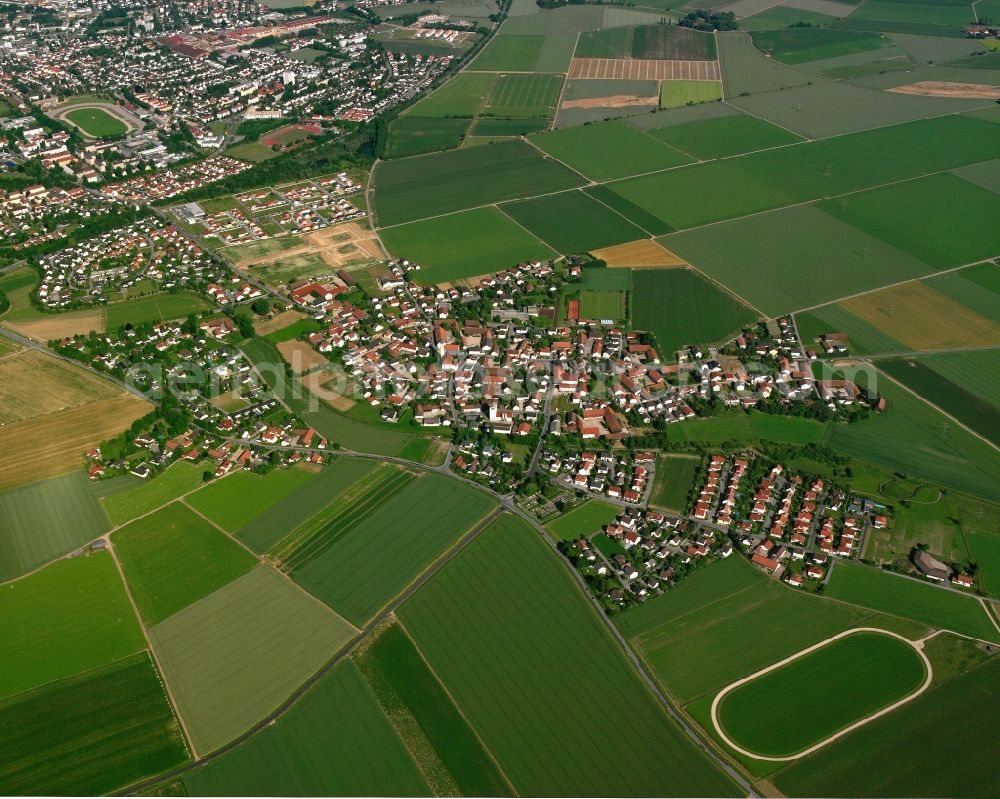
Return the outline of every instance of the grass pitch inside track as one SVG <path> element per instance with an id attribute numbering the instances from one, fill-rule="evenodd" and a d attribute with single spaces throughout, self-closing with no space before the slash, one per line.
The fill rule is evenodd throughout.
<path id="1" fill-rule="evenodd" d="M 104 666 L 0 701 L 0 791 L 9 795 L 102 795 L 184 763 L 190 757 L 155 667 L 146 651 Z"/>
<path id="2" fill-rule="evenodd" d="M 426 473 L 399 486 L 399 476 L 390 477 L 399 490 L 391 494 L 384 485 L 374 498 L 367 492 L 361 501 L 336 503 L 340 512 L 333 525 L 321 531 L 316 546 L 325 543 L 327 547 L 304 562 L 300 556 L 299 567 L 291 573 L 294 580 L 357 626 L 361 626 L 496 506 L 493 500 L 478 490 L 439 475 Z"/>
<path id="3" fill-rule="evenodd" d="M 926 667 L 913 646 L 892 636 L 873 632 L 859 632 L 841 638 L 734 689 L 723 697 L 718 706 L 719 722 L 725 733 L 737 745 L 757 754 L 780 757 L 796 754 L 905 697 L 917 690 L 926 678 Z M 790 713 L 781 696 L 809 697 L 810 706 L 823 712 Z"/>
<path id="4" fill-rule="evenodd" d="M 757 318 L 754 312 L 690 269 L 640 269 L 633 272 L 632 314 L 634 327 L 651 332 L 655 338 L 661 359 L 672 361 L 677 350 L 688 344 L 703 345 L 723 340 Z"/>
<path id="5" fill-rule="evenodd" d="M 101 138 L 124 135 L 129 128 L 122 122 L 102 109 L 96 108 L 83 108 L 70 111 L 66 113 L 66 119 L 78 127 L 85 133 L 95 138 Z"/>
<path id="6" fill-rule="evenodd" d="M 247 525 L 260 515 L 297 491 L 317 475 L 303 468 L 292 467 L 275 469 L 263 475 L 246 472 L 238 472 L 221 480 L 211 483 L 183 500 L 200 513 L 229 532 L 234 533 Z"/>
<path id="7" fill-rule="evenodd" d="M 942 590 L 937 586 L 891 574 L 875 569 L 844 562 L 836 564 L 827 589 L 828 596 L 882 612 L 913 619 L 924 624 L 989 641 L 1000 642 L 1000 632 L 991 622 L 987 612 L 976 598 Z"/>
<path id="8" fill-rule="evenodd" d="M 104 509 L 113 526 L 118 526 L 169 503 L 178 497 L 194 490 L 203 483 L 203 474 L 206 467 L 185 461 L 180 461 L 171 465 L 167 469 L 132 489 L 106 497 L 102 501 Z"/>
<path id="9" fill-rule="evenodd" d="M 546 193 L 583 185 L 584 179 L 556 161 L 547 159 L 532 146 L 522 141 L 510 141 L 493 145 L 379 163 L 372 178 L 375 191 L 374 208 L 379 226 L 393 225 L 497 202 L 538 194 L 541 186 Z"/>
<path id="10" fill-rule="evenodd" d="M 650 237 L 646 232 L 608 207 L 580 191 L 570 191 L 534 199 L 505 204 L 500 207 L 502 211 L 561 254 L 580 254 L 604 247 Z"/>
<path id="11" fill-rule="evenodd" d="M 453 281 L 506 269 L 528 259 L 546 260 L 557 256 L 554 251 L 495 207 L 484 207 L 380 230 L 381 238 L 388 251 L 398 257 L 408 259 L 422 266 L 416 277 L 417 282 L 428 284 Z M 504 145 L 489 145 L 476 151 Z"/>
<path id="12" fill-rule="evenodd" d="M 256 558 L 181 503 L 173 503 L 118 530 L 111 538 L 133 597 L 146 624 L 153 625 L 247 573 L 257 562 Z"/>
<path id="13" fill-rule="evenodd" d="M 293 691 L 320 668 L 354 633 L 350 626 L 268 566 L 260 566 L 244 576 L 191 605 L 150 629 L 149 633 L 173 696 L 199 754 L 206 754 L 236 737 L 278 707 Z"/>
<path id="14" fill-rule="evenodd" d="M 498 768 L 441 684 L 427 666 L 411 640 L 398 624 L 386 628 L 364 650 L 355 654 L 354 659 L 365 676 L 384 712 L 423 770 L 436 795 L 491 796 L 509 796 L 512 792 Z"/>
<path id="15" fill-rule="evenodd" d="M 231 752 L 185 775 L 183 784 L 192 796 L 431 796 L 430 791 L 412 758 L 383 714 L 371 690 L 351 660 L 346 660 L 326 675 L 285 715 Z"/>
<path id="16" fill-rule="evenodd" d="M 613 121 L 548 132 L 532 137 L 533 144 L 593 180 L 601 181 L 670 168 L 692 162 L 689 156 L 641 131 L 622 122 Z"/>
<path id="17" fill-rule="evenodd" d="M 398 614 L 431 666 L 521 795 L 733 795 L 737 789 L 666 715 L 639 679 L 556 554 L 522 521 L 507 515 L 498 520 L 404 604 Z M 626 719 L 637 735 L 607 735 L 608 719 Z"/>
<path id="18" fill-rule="evenodd" d="M 876 720 L 783 769 L 772 780 L 785 795 L 811 797 L 844 796 L 871 797 L 902 796 L 926 796 L 979 797 L 996 794 L 1000 787 L 996 766 L 996 751 L 983 738 L 1000 725 L 1000 658 L 994 657 L 920 696 L 887 716 Z"/>
<path id="19" fill-rule="evenodd" d="M 80 468 L 69 474 L 0 492 L 0 580 L 10 580 L 95 539 L 109 528 L 108 520 L 93 495 L 85 473 Z"/>
<path id="20" fill-rule="evenodd" d="M 113 560 L 108 553 L 95 553 L 56 562 L 14 583 L 0 586 L 0 628 L 3 632 L 3 664 L 0 670 L 0 699 L 93 668 L 143 649 L 145 644 Z"/>

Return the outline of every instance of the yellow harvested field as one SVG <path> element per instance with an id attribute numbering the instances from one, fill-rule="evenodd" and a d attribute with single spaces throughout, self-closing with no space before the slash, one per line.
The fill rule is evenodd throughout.
<path id="1" fill-rule="evenodd" d="M 277 314 L 269 319 L 256 322 L 254 325 L 255 332 L 260 336 L 264 336 L 284 328 L 299 320 L 306 318 L 307 315 L 299 311 L 293 310 L 289 310 Z"/>
<path id="2" fill-rule="evenodd" d="M 606 262 L 609 267 L 675 267 L 688 266 L 687 262 L 652 239 L 644 239 L 592 251 L 593 256 Z"/>
<path id="3" fill-rule="evenodd" d="M 0 490 L 63 474 L 83 466 L 83 452 L 128 428 L 132 422 L 148 413 L 152 405 L 129 394 L 123 393 L 118 396 L 0 427 Z"/>
<path id="4" fill-rule="evenodd" d="M 310 345 L 304 341 L 290 340 L 278 344 L 278 348 L 283 357 L 291 366 L 294 373 L 299 374 L 309 372 L 318 367 L 327 366 L 330 362 Z"/>
<path id="5" fill-rule="evenodd" d="M 122 393 L 119 387 L 83 369 L 46 355 L 36 350 L 27 350 L 0 360 L 0 425 L 7 425 L 96 401 L 117 396 Z"/>
<path id="6" fill-rule="evenodd" d="M 841 306 L 875 326 L 896 340 L 916 350 L 948 348 L 1000 344 L 1000 325 L 918 281 L 862 295 L 842 302 Z"/>
<path id="7" fill-rule="evenodd" d="M 59 339 L 79 334 L 87 334 L 92 331 L 105 333 L 105 312 L 102 308 L 47 315 L 29 321 L 5 322 L 11 329 L 22 335 L 43 343 L 53 339 Z"/>

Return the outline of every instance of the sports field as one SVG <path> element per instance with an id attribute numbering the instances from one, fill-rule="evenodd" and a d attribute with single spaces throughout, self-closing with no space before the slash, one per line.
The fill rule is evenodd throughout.
<path id="1" fill-rule="evenodd" d="M 752 116 L 740 115 L 713 119 L 699 120 L 646 130 L 649 135 L 683 152 L 702 160 L 721 158 L 762 149 L 800 143 L 802 139 L 789 131 Z"/>
<path id="2" fill-rule="evenodd" d="M 389 466 L 386 470 L 367 477 L 365 485 L 345 493 L 319 516 L 289 537 L 296 547 L 286 558 L 284 541 L 275 550 L 284 570 L 289 570 L 294 580 L 357 626 L 361 626 L 493 509 L 495 502 L 481 491 L 432 473 L 416 477 Z"/>
<path id="3" fill-rule="evenodd" d="M 519 140 L 487 146 L 379 163 L 372 178 L 375 191 L 374 208 L 379 226 L 393 225 L 496 202 L 538 194 L 541 186 L 547 193 L 582 185 L 584 179 L 552 159 L 546 159 L 531 145 Z"/>
<path id="4" fill-rule="evenodd" d="M 660 107 L 666 109 L 713 101 L 722 99 L 723 94 L 723 87 L 721 81 L 711 80 L 665 80 L 660 83 Z"/>
<path id="5" fill-rule="evenodd" d="M 441 684 L 430 670 L 411 640 L 398 624 L 386 628 L 354 657 L 387 717 L 418 762 L 435 795 L 492 796 L 512 796 L 511 787 Z"/>
<path id="6" fill-rule="evenodd" d="M 194 745 L 201 754 L 210 752 L 237 736 L 270 713 L 351 638 L 353 628 L 269 567 L 262 565 L 235 581 L 177 613 L 148 631 Z"/>
<path id="7" fill-rule="evenodd" d="M 826 797 L 834 795 L 868 797 L 905 796 L 942 796 L 979 797 L 985 785 L 995 786 L 995 754 L 990 746 L 983 746 L 983 731 L 993 730 L 1000 721 L 1000 659 L 993 658 L 981 665 L 955 677 L 890 714 L 855 731 L 819 751 L 785 768 L 772 780 L 788 796 Z"/>
<path id="8" fill-rule="evenodd" d="M 292 467 L 275 469 L 263 475 L 246 472 L 239 472 L 221 480 L 211 483 L 183 500 L 200 513 L 229 532 L 234 533 L 247 525 L 257 517 L 296 491 L 317 475 L 303 468 Z"/>
<path id="9" fill-rule="evenodd" d="M 185 775 L 184 782 L 190 795 L 223 796 L 353 796 L 376 795 L 399 796 L 431 796 L 430 791 L 412 758 L 381 711 L 371 690 L 351 660 L 346 660 L 321 679 L 286 715 L 231 752 Z"/>
<path id="10" fill-rule="evenodd" d="M 1000 500 L 1000 456 L 994 448 L 964 431 L 922 400 L 888 380 L 883 379 L 878 382 L 878 394 L 887 399 L 887 411 L 851 425 L 832 424 L 824 443 L 847 455 L 882 466 L 909 476 L 970 493 L 994 501 Z"/>
<path id="11" fill-rule="evenodd" d="M 663 713 L 626 661 L 557 557 L 531 529 L 515 518 L 503 517 L 477 538 L 400 609 L 399 616 L 425 657 L 521 795 L 582 794 L 734 795 L 735 788 Z M 630 728 L 643 730 L 642 736 L 606 735 L 608 718 L 628 719 Z M 586 686 L 586 701 L 580 701 L 582 686 Z"/>
<path id="12" fill-rule="evenodd" d="M 692 457 L 657 455 L 654 485 L 650 497 L 650 504 L 679 512 L 688 510 L 688 499 L 699 464 L 699 459 Z"/>
<path id="13" fill-rule="evenodd" d="M 796 754 L 909 695 L 921 687 L 927 674 L 924 663 L 912 645 L 893 636 L 872 632 L 859 632 L 841 638 L 737 687 L 724 696 L 718 706 L 718 718 L 724 732 L 735 744 L 756 754 L 779 757 Z M 781 696 L 808 696 L 813 707 L 824 709 L 821 713 L 808 712 L 789 714 L 786 704 L 775 699 Z"/>
<path id="14" fill-rule="evenodd" d="M 505 204 L 500 207 L 502 211 L 559 253 L 568 254 L 581 254 L 600 248 L 646 238 L 649 234 L 613 210 L 582 192 L 576 190 Z"/>
<path id="15" fill-rule="evenodd" d="M 870 614 L 863 610 L 800 593 L 764 576 L 745 560 L 739 558 L 738 565 L 744 572 L 735 584 L 715 579 L 692 583 L 686 580 L 666 595 L 643 607 L 632 623 L 638 632 L 631 632 L 633 645 L 671 695 L 684 704 L 716 690 L 848 628 L 857 626 Z M 654 608 L 667 618 L 655 627 Z M 680 611 L 673 612 L 670 607 L 680 603 Z M 688 593 L 694 594 L 696 601 L 688 601 Z M 767 619 L 760 623 L 747 622 L 753 619 Z"/>
<path id="16" fill-rule="evenodd" d="M 146 645 L 111 556 L 104 552 L 56 562 L 19 581 L 0 586 L 0 627 L 4 632 L 4 650 L 3 667 L 0 671 L 0 699 L 84 671 L 141 650 Z"/>
<path id="17" fill-rule="evenodd" d="M 583 538 L 588 538 L 593 534 L 600 531 L 604 526 L 614 521 L 622 509 L 615 505 L 598 500 L 590 499 L 554 520 L 547 523 L 546 528 L 553 537 L 560 540 L 573 541 Z"/>
<path id="18" fill-rule="evenodd" d="M 66 118 L 85 133 L 95 138 L 103 138 L 123 135 L 128 131 L 128 127 L 121 121 L 100 108 L 83 108 L 70 111 L 65 114 Z"/>
<path id="19" fill-rule="evenodd" d="M 440 217 L 382 229 L 380 235 L 384 244 L 392 255 L 418 263 L 422 268 L 416 275 L 416 281 L 426 284 L 441 283 L 498 271 L 533 258 L 544 260 L 556 257 L 555 252 L 495 207 L 484 207 Z"/>
<path id="20" fill-rule="evenodd" d="M 666 169 L 692 162 L 689 156 L 641 131 L 622 122 L 614 121 L 548 132 L 532 137 L 532 143 L 592 180 L 600 181 Z"/>
<path id="21" fill-rule="evenodd" d="M 96 499 L 92 495 L 85 473 L 80 469 L 69 474 L 0 492 L 0 581 L 12 579 L 95 539 L 109 528 L 108 522 Z"/>
<path id="22" fill-rule="evenodd" d="M 836 565 L 827 588 L 827 594 L 831 597 L 883 612 L 912 619 L 940 629 L 948 630 L 993 642 L 1000 642 L 1000 631 L 992 624 L 986 611 L 976 599 L 940 589 L 931 584 L 909 579 L 872 568 L 844 562 Z"/>
<path id="23" fill-rule="evenodd" d="M 116 527 L 158 508 L 189 492 L 193 491 L 203 483 L 204 466 L 185 461 L 180 461 L 171 465 L 167 469 L 132 489 L 103 498 L 102 504 L 112 525 Z"/>
<path id="24" fill-rule="evenodd" d="M 149 515 L 130 523 L 113 534 L 111 538 L 131 592 L 146 625 L 154 625 L 248 572 L 257 564 L 256 558 L 181 503 L 173 503 Z"/>
<path id="25" fill-rule="evenodd" d="M 777 315 L 792 309 L 808 307 L 887 284 L 922 276 L 932 272 L 930 267 L 917 259 L 809 205 L 803 205 L 670 235 L 658 239 L 662 244 L 767 314 Z M 815 241 L 824 241 L 825 247 L 816 249 Z M 763 268 L 750 269 L 747 264 L 761 264 Z M 866 304 L 867 297 L 858 300 Z"/>
<path id="26" fill-rule="evenodd" d="M 720 341 L 738 332 L 741 326 L 753 322 L 756 316 L 752 311 L 693 271 L 686 269 L 640 269 L 633 272 L 632 315 L 634 328 L 651 332 L 655 339 L 662 360 L 673 361 L 677 350 L 688 344 L 704 345 Z"/>
<path id="27" fill-rule="evenodd" d="M 627 314 L 626 297 L 625 291 L 582 291 L 580 295 L 580 319 L 605 320 L 624 320 Z"/>
<path id="28" fill-rule="evenodd" d="M 559 98 L 562 86 L 562 77 L 558 75 L 513 75 L 505 74 L 497 77 L 491 88 L 482 109 L 482 114 L 500 117 L 549 117 L 554 114 Z"/>
<path id="29" fill-rule="evenodd" d="M 177 319 L 208 308 L 208 303 L 200 296 L 191 292 L 180 291 L 175 293 L 161 293 L 107 305 L 105 310 L 106 318 L 106 329 L 110 331 L 116 330 L 126 324 L 138 325 L 158 322 L 165 319 Z"/>
<path id="30" fill-rule="evenodd" d="M 9 795 L 103 795 L 176 766 L 190 759 L 180 729 L 149 654 L 144 651 L 102 667 L 22 693 L 0 702 L 0 791 Z"/>

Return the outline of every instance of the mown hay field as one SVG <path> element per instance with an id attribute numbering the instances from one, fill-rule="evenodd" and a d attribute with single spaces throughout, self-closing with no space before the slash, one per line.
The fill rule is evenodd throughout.
<path id="1" fill-rule="evenodd" d="M 102 795 L 180 765 L 191 758 L 155 667 L 146 651 L 0 701 L 0 791 L 10 795 L 46 794 L 51 795 Z"/>
<path id="2" fill-rule="evenodd" d="M 146 625 L 154 625 L 243 575 L 257 564 L 257 559 L 183 504 L 173 503 L 118 530 L 111 537 L 132 596 Z"/>
<path id="3" fill-rule="evenodd" d="M 72 365 L 34 350 L 25 350 L 11 357 L 0 359 L 0 427 L 88 403 L 119 396 L 123 389 L 78 366 Z"/>
<path id="4" fill-rule="evenodd" d="M 236 737 L 278 707 L 291 693 L 326 662 L 352 637 L 353 627 L 307 595 L 270 567 L 261 566 L 151 628 L 149 633 L 172 694 L 197 750 L 204 755 Z"/>
<path id="5" fill-rule="evenodd" d="M 0 699 L 32 688 L 82 672 L 142 650 L 145 643 L 112 557 L 107 553 L 95 553 L 56 562 L 16 582 L 0 586 L 0 626 L 4 631 L 4 667 L 0 675 Z"/>
<path id="6" fill-rule="evenodd" d="M 477 538 L 400 609 L 399 617 L 428 661 L 520 794 L 632 793 L 733 795 L 737 790 L 663 712 L 646 689 L 554 552 L 523 522 L 504 516 Z M 606 736 L 607 718 L 629 718 L 632 728 L 645 731 L 637 736 Z M 586 686 L 587 701 L 579 701 L 581 686 Z"/>
<path id="7" fill-rule="evenodd" d="M 284 716 L 229 753 L 186 774 L 183 782 L 191 796 L 305 796 L 342 795 L 431 796 L 430 791 L 411 756 L 380 709 L 373 693 L 352 661 L 346 660 L 330 671 Z"/>

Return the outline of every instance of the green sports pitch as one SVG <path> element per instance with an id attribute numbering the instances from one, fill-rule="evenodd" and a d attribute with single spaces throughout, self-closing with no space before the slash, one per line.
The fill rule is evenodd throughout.
<path id="1" fill-rule="evenodd" d="M 104 138 L 122 135 L 128 131 L 128 127 L 120 120 L 100 108 L 81 108 L 66 112 L 65 118 L 80 129 L 86 134 L 94 138 Z"/>

